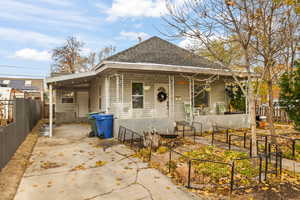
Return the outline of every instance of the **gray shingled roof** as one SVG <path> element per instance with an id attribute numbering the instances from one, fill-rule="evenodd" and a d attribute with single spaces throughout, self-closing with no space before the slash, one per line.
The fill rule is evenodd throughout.
<path id="1" fill-rule="evenodd" d="M 220 69 L 223 68 L 219 65 L 210 61 L 203 57 L 194 54 L 187 50 L 173 44 L 169 42 L 158 37 L 153 37 L 144 41 L 128 49 L 109 57 L 104 60 L 107 61 L 124 62 L 135 63 L 149 63 L 162 64 L 182 66 L 190 66 L 206 68 Z"/>

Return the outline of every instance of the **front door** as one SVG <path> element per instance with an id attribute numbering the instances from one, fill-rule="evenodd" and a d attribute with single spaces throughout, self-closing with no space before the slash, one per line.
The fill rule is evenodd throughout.
<path id="1" fill-rule="evenodd" d="M 159 118 L 163 118 L 168 117 L 168 103 L 169 99 L 168 88 L 168 84 L 155 84 L 154 87 L 154 93 L 155 111 L 155 117 Z"/>
<path id="2" fill-rule="evenodd" d="M 81 92 L 77 92 L 77 96 L 78 112 L 78 117 L 86 117 L 86 115 L 89 111 L 89 96 L 88 92 L 79 91 Z"/>

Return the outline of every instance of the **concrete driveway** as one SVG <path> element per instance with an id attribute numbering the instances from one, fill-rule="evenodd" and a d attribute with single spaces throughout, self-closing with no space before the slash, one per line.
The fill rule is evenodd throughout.
<path id="1" fill-rule="evenodd" d="M 26 171 L 18 189 L 15 200 L 105 200 L 139 200 L 143 199 L 166 200 L 181 200 L 200 199 L 179 187 L 173 184 L 170 179 L 155 169 L 148 168 L 147 164 L 142 162 L 138 159 L 131 156 L 135 153 L 125 146 L 119 144 L 113 140 L 100 140 L 96 138 L 86 138 L 89 131 L 89 126 L 82 124 L 70 124 L 60 126 L 55 128 L 53 138 L 40 137 L 32 155 L 29 166 Z"/>

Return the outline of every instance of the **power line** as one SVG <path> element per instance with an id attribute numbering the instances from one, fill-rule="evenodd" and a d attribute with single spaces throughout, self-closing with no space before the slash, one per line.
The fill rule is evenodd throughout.
<path id="1" fill-rule="evenodd" d="M 0 76 L 4 76 L 17 77 L 33 77 L 40 78 L 44 78 L 47 76 L 43 75 L 36 75 L 22 74 L 5 74 L 1 73 Z"/>
<path id="2" fill-rule="evenodd" d="M 31 69 L 39 70 L 43 69 L 40 67 L 31 67 L 21 66 L 7 65 L 0 64 L 0 67 L 9 68 L 21 69 L 19 68 L 24 69 Z"/>

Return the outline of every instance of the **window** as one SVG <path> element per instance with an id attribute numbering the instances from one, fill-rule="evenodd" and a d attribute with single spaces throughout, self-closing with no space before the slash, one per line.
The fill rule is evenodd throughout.
<path id="1" fill-rule="evenodd" d="M 143 83 L 132 83 L 132 108 L 135 109 L 142 109 L 144 106 L 144 94 Z"/>
<path id="2" fill-rule="evenodd" d="M 210 91 L 209 87 L 205 87 L 204 85 L 196 85 L 195 83 L 195 98 L 194 96 L 195 107 L 199 107 L 204 108 L 209 106 L 209 89 Z"/>
<path id="3" fill-rule="evenodd" d="M 31 86 L 32 85 L 32 81 L 30 80 L 25 80 L 25 86 Z"/>
<path id="4" fill-rule="evenodd" d="M 74 92 L 63 91 L 62 94 L 62 103 L 74 103 Z"/>

